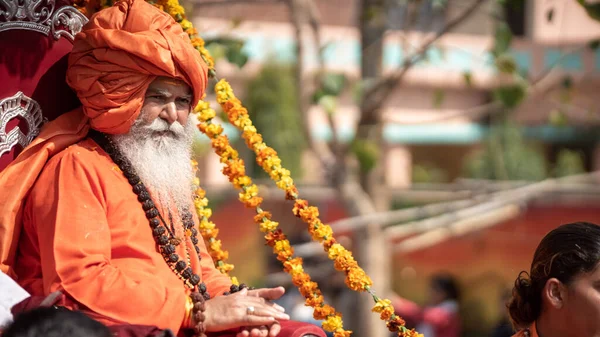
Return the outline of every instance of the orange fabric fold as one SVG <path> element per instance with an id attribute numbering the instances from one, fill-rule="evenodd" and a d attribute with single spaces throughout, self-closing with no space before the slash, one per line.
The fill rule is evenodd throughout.
<path id="1" fill-rule="evenodd" d="M 147 87 L 159 75 L 183 80 L 191 87 L 196 101 L 201 99 L 207 84 L 207 69 L 199 54 L 192 46 L 188 36 L 176 22 L 166 13 L 141 0 L 125 0 L 117 3 L 112 7 L 98 12 L 75 38 L 73 50 L 69 58 L 69 68 L 67 72 L 67 82 L 76 92 L 83 106 L 62 116 L 45 125 L 37 138 L 5 169 L 0 174 L 0 263 L 0 270 L 14 277 L 15 254 L 22 226 L 24 201 L 48 160 L 56 154 L 86 137 L 90 127 L 105 133 L 114 134 L 126 133 L 140 112 Z"/>

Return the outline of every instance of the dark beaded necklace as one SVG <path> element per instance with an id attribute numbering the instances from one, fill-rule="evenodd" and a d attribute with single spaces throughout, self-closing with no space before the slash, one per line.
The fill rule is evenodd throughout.
<path id="1" fill-rule="evenodd" d="M 200 281 L 200 276 L 194 273 L 191 267 L 189 252 L 186 246 L 187 262 L 179 257 L 176 251 L 176 246 L 181 243 L 181 239 L 175 237 L 174 228 L 172 232 L 152 200 L 150 194 L 127 158 L 123 156 L 110 139 L 106 135 L 92 129 L 89 135 L 111 158 L 120 169 L 132 187 L 133 192 L 137 195 L 137 199 L 141 204 L 149 223 L 154 238 L 160 252 L 171 269 L 183 280 L 185 285 L 201 294 L 204 299 L 209 300 L 210 296 L 204 283 Z M 198 246 L 198 232 L 194 225 L 192 213 L 188 210 L 184 210 L 181 217 L 184 228 L 185 235 L 189 236 L 200 259 L 200 249 Z"/>

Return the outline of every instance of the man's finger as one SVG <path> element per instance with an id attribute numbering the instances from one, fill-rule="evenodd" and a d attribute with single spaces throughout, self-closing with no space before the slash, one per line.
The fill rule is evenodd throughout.
<path id="1" fill-rule="evenodd" d="M 276 321 L 275 323 L 270 326 L 269 333 L 269 337 L 275 337 L 280 333 L 281 329 L 281 325 Z"/>
<path id="2" fill-rule="evenodd" d="M 278 287 L 274 288 L 263 288 L 252 290 L 248 292 L 248 295 L 252 296 L 256 296 L 264 298 L 268 300 L 274 300 L 278 299 L 285 294 L 285 288 L 281 287 Z"/>

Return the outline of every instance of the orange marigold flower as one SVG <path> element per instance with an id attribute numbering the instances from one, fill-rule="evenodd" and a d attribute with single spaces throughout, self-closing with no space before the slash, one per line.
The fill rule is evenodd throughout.
<path id="1" fill-rule="evenodd" d="M 333 245 L 337 243 L 336 239 L 334 237 L 330 237 L 327 239 L 322 243 L 326 252 L 330 252 L 329 251 Z"/>
<path id="2" fill-rule="evenodd" d="M 298 273 L 300 274 L 292 275 L 292 283 L 297 287 L 301 287 L 304 283 L 312 281 L 309 275 L 305 273 Z"/>
<path id="3" fill-rule="evenodd" d="M 336 313 L 335 309 L 329 305 L 325 304 L 321 306 L 318 306 L 314 308 L 313 317 L 318 320 L 322 320 L 331 315 L 335 315 Z"/>
<path id="4" fill-rule="evenodd" d="M 354 259 L 350 252 L 344 249 L 335 259 L 334 262 L 334 266 L 336 270 L 343 271 L 348 270 L 351 268 L 357 267 L 358 265 L 356 261 Z"/>
<path id="5" fill-rule="evenodd" d="M 405 326 L 405 321 L 400 317 L 396 315 L 394 315 L 386 324 L 388 328 L 389 331 L 394 332 L 401 331 L 401 328 Z"/>
<path id="6" fill-rule="evenodd" d="M 353 290 L 358 291 L 364 291 L 366 286 L 372 286 L 372 281 L 368 275 L 359 267 L 355 267 L 350 269 L 347 273 L 345 282 L 348 287 Z"/>
<path id="7" fill-rule="evenodd" d="M 255 223 L 259 223 L 263 221 L 263 218 L 270 220 L 272 216 L 272 215 L 270 212 L 266 211 L 262 211 L 254 216 L 254 221 Z"/>
<path id="8" fill-rule="evenodd" d="M 264 198 L 256 196 L 246 202 L 245 203 L 246 207 L 250 208 L 254 208 L 258 207 L 262 203 L 263 199 Z"/>
<path id="9" fill-rule="evenodd" d="M 381 311 L 380 316 L 381 320 L 386 321 L 390 319 L 394 314 L 394 308 L 390 306 L 385 308 Z"/>
<path id="10" fill-rule="evenodd" d="M 302 265 L 303 261 L 301 257 L 296 257 L 292 259 L 284 262 L 283 261 L 284 271 L 292 275 L 295 274 L 304 272 L 303 267 Z"/>
<path id="11" fill-rule="evenodd" d="M 304 208 L 308 207 L 308 203 L 306 200 L 300 199 L 296 199 L 295 204 L 294 202 L 293 213 L 294 215 L 299 216 L 301 210 L 306 209 Z"/>
<path id="12" fill-rule="evenodd" d="M 350 337 L 352 333 L 352 331 L 340 329 L 337 329 L 334 333 L 333 337 Z"/>
<path id="13" fill-rule="evenodd" d="M 279 241 L 286 240 L 287 238 L 286 236 L 280 228 L 276 230 L 268 233 L 264 236 L 266 241 L 267 245 L 272 247 L 276 245 L 274 244 Z"/>
<path id="14" fill-rule="evenodd" d="M 258 164 L 262 166 L 264 161 L 273 156 L 277 156 L 277 153 L 273 148 L 267 147 L 257 153 L 257 155 L 256 160 Z"/>
<path id="15" fill-rule="evenodd" d="M 298 195 L 298 191 L 296 187 L 292 185 L 286 189 L 286 200 L 294 200 L 296 199 Z"/>
<path id="16" fill-rule="evenodd" d="M 229 141 L 227 136 L 225 135 L 219 135 L 214 138 L 211 139 L 212 146 L 216 148 L 219 148 L 224 149 L 229 145 Z M 221 155 L 221 153 L 218 153 L 218 155 Z"/>
<path id="17" fill-rule="evenodd" d="M 300 292 L 305 298 L 311 296 L 318 287 L 317 283 L 313 282 L 314 281 L 310 281 L 302 284 L 299 289 Z"/>
<path id="18" fill-rule="evenodd" d="M 310 297 L 306 298 L 305 303 L 306 306 L 309 306 L 315 308 L 320 307 L 323 305 L 324 301 L 323 295 L 319 294 L 320 295 L 314 295 Z"/>

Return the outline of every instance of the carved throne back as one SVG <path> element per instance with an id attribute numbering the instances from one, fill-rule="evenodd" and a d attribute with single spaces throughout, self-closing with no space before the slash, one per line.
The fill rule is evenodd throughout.
<path id="1" fill-rule="evenodd" d="M 36 137 L 45 120 L 52 120 L 61 114 L 71 110 L 80 105 L 76 96 L 68 86 L 65 79 L 68 53 L 71 52 L 74 35 L 81 31 L 82 26 L 87 22 L 87 18 L 71 5 L 70 0 L 0 0 L 0 172 Z"/>

